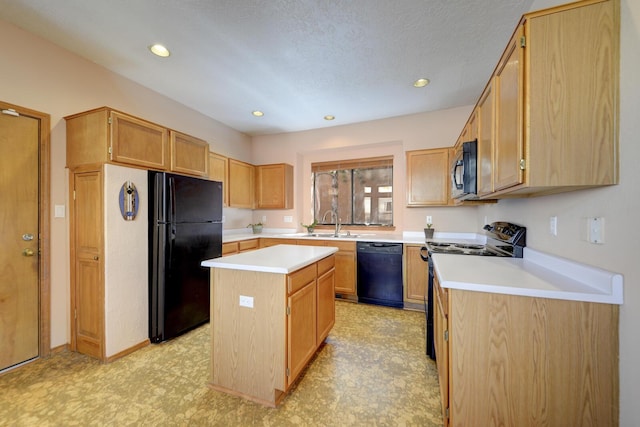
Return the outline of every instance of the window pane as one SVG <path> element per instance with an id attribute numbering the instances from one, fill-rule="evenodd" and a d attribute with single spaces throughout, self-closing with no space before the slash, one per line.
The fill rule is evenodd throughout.
<path id="1" fill-rule="evenodd" d="M 392 190 L 392 168 L 371 168 L 367 169 L 354 169 L 354 201 L 353 205 L 354 215 L 354 224 L 393 225 L 392 206 L 392 199 L 388 190 Z M 365 189 L 370 189 L 370 192 L 365 192 Z M 380 192 L 381 188 L 384 192 Z"/>
<path id="2" fill-rule="evenodd" d="M 336 219 L 331 212 L 337 212 L 340 222 L 344 224 L 350 224 L 352 216 L 351 211 L 351 170 L 338 170 L 340 171 L 320 172 L 315 173 L 315 183 L 314 208 L 315 218 L 319 224 L 335 224 Z"/>

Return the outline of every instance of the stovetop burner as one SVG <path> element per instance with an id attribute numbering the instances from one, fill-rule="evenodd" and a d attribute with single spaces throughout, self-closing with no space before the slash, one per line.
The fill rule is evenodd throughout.
<path id="1" fill-rule="evenodd" d="M 504 222 L 495 222 L 484 227 L 487 232 L 487 244 L 427 241 L 426 246 L 429 253 L 440 253 L 483 256 L 522 257 L 525 244 L 526 227 Z"/>

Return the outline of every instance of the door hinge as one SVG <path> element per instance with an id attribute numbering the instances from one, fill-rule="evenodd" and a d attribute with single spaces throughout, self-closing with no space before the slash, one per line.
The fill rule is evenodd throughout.
<path id="1" fill-rule="evenodd" d="M 286 368 L 286 375 L 287 377 L 290 376 L 290 369 L 288 368 Z"/>
<path id="2" fill-rule="evenodd" d="M 74 309 L 74 320 L 78 319 L 77 318 L 77 309 Z"/>
<path id="3" fill-rule="evenodd" d="M 522 48 L 526 47 L 526 38 L 525 36 L 521 36 L 520 41 L 520 47 Z"/>
<path id="4" fill-rule="evenodd" d="M 449 337 L 449 331 L 447 330 L 445 330 L 443 336 L 444 334 L 444 341 L 448 341 Z"/>
<path id="5" fill-rule="evenodd" d="M 525 159 L 521 159 L 519 164 L 520 170 L 525 170 L 526 164 L 526 163 Z"/>
<path id="6" fill-rule="evenodd" d="M 445 417 L 448 418 L 449 418 L 449 408 L 448 406 L 445 410 Z"/>
<path id="7" fill-rule="evenodd" d="M 290 306 L 287 306 L 286 309 L 286 314 L 288 317 L 291 313 L 291 309 Z"/>

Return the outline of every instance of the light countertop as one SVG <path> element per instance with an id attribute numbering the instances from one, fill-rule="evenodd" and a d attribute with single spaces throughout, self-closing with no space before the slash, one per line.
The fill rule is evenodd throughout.
<path id="1" fill-rule="evenodd" d="M 337 247 L 319 246 L 287 245 L 276 245 L 270 247 L 223 257 L 203 261 L 201 265 L 206 267 L 232 269 L 273 273 L 288 274 L 324 258 L 338 251 Z"/>
<path id="2" fill-rule="evenodd" d="M 525 247 L 524 259 L 481 256 L 465 256 L 450 254 L 433 254 L 434 269 L 441 286 L 445 288 L 514 295 L 601 303 L 623 304 L 623 277 L 618 274 L 533 250 Z"/>

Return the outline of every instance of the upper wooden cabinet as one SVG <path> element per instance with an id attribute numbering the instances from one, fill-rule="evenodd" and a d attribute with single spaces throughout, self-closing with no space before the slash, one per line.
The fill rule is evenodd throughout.
<path id="1" fill-rule="evenodd" d="M 432 149 L 411 151 L 406 151 L 407 173 L 407 207 L 429 206 L 448 205 L 450 192 L 449 185 L 449 148 Z"/>
<path id="2" fill-rule="evenodd" d="M 209 144 L 205 141 L 199 139 L 176 131 L 170 131 L 170 145 L 171 157 L 170 170 L 174 172 L 191 175 L 208 177 L 209 155 Z"/>
<path id="3" fill-rule="evenodd" d="M 293 209 L 293 166 L 287 164 L 281 163 L 279 164 L 273 164 L 256 166 L 256 209 Z"/>
<path id="4" fill-rule="evenodd" d="M 208 143 L 204 141 L 182 133 L 168 129 L 159 125 L 106 107 L 96 109 L 65 117 L 67 129 L 67 166 L 72 169 L 81 165 L 111 163 L 138 167 L 146 169 L 165 170 L 187 175 L 208 176 Z"/>
<path id="5" fill-rule="evenodd" d="M 65 117 L 67 129 L 67 167 L 73 168 L 79 165 L 112 162 L 162 170 L 168 169 L 167 155 L 168 151 L 168 130 L 153 123 L 152 123 L 105 107 Z"/>
<path id="6" fill-rule="evenodd" d="M 254 209 L 254 193 L 255 171 L 255 167 L 250 164 L 230 158 L 228 161 L 229 170 L 228 191 L 230 207 Z"/>
<path id="7" fill-rule="evenodd" d="M 480 112 L 479 141 L 480 196 L 487 198 L 525 196 L 555 193 L 618 183 L 619 35 L 620 18 L 619 1 L 583 1 L 527 14 L 523 16 L 475 110 Z"/>
<path id="8" fill-rule="evenodd" d="M 209 152 L 209 179 L 223 183 L 223 205 L 228 207 L 228 166 L 229 162 L 227 157 L 211 152 Z"/>

